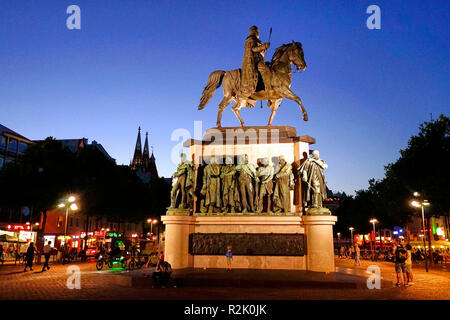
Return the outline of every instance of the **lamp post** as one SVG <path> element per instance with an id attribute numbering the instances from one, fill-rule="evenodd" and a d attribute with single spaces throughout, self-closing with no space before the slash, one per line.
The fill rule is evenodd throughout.
<path id="1" fill-rule="evenodd" d="M 372 260 L 375 260 L 375 253 L 376 237 L 375 228 L 375 224 L 378 223 L 378 220 L 374 218 L 370 220 L 370 224 L 371 222 L 373 226 L 373 234 L 374 244 L 372 250 Z M 381 238 L 380 240 L 380 246 L 381 244 Z"/>
<path id="2" fill-rule="evenodd" d="M 148 219 L 147 222 L 148 223 L 150 224 L 151 230 L 150 232 L 153 237 L 153 233 L 152 230 L 153 224 L 159 223 L 157 222 L 159 221 L 155 219 L 151 220 L 153 219 Z"/>
<path id="3" fill-rule="evenodd" d="M 79 210 L 78 209 L 78 207 L 76 203 L 75 202 L 76 198 L 73 196 L 69 196 L 65 201 L 60 203 L 58 206 L 60 208 L 66 207 L 65 218 L 65 223 L 64 240 L 64 244 L 66 247 L 67 243 L 67 233 L 68 219 L 69 209 L 73 211 Z"/>
<path id="4" fill-rule="evenodd" d="M 426 235 L 425 228 L 424 210 L 424 206 L 428 206 L 431 204 L 427 201 L 429 200 L 418 201 L 414 200 L 410 202 L 412 206 L 417 208 L 421 208 L 422 218 L 423 239 L 425 254 L 424 253 L 425 258 L 425 264 L 426 272 L 428 272 L 428 264 L 427 259 L 428 261 L 426 246 L 425 233 Z M 414 192 L 414 197 L 418 197 L 421 195 L 417 192 Z M 430 247 L 430 251 L 431 253 L 431 249 Z"/>
<path id="5" fill-rule="evenodd" d="M 338 248 L 340 245 L 340 237 L 341 233 L 339 232 L 337 233 L 338 239 Z"/>
<path id="6" fill-rule="evenodd" d="M 351 242 L 352 246 L 354 241 L 353 240 L 353 234 L 354 228 L 353 227 L 349 227 L 349 229 L 351 232 Z"/>

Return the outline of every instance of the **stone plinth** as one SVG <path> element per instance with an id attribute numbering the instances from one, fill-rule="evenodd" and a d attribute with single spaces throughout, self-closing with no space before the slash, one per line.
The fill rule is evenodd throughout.
<path id="1" fill-rule="evenodd" d="M 314 139 L 308 136 L 297 136 L 296 128 L 288 126 L 276 126 L 272 127 L 245 127 L 213 128 L 208 130 L 202 140 L 187 140 L 183 146 L 189 149 L 188 159 L 194 163 L 197 172 L 194 183 L 194 198 L 190 210 L 182 209 L 169 209 L 166 216 L 161 217 L 166 226 L 165 249 L 166 257 L 174 269 L 195 268 L 226 268 L 226 260 L 225 256 L 227 245 L 232 245 L 235 250 L 233 256 L 233 268 L 307 270 L 323 272 L 334 272 L 334 256 L 332 227 L 338 218 L 328 215 L 304 216 L 302 201 L 302 185 L 297 173 L 302 160 L 308 157 L 310 144 L 316 143 Z M 247 155 L 248 161 L 256 167 L 262 158 L 269 158 L 275 173 L 281 155 L 292 167 L 294 178 L 294 188 L 291 192 L 290 212 L 283 212 L 281 216 L 267 215 L 255 215 L 247 213 L 229 214 L 211 210 L 211 214 L 205 215 L 201 197 L 197 198 L 202 187 L 204 168 L 212 156 L 222 165 L 228 156 L 238 165 L 237 159 L 243 159 L 242 155 Z M 323 214 L 328 212 L 313 210 L 310 213 Z"/>
<path id="2" fill-rule="evenodd" d="M 334 272 L 334 259 L 332 235 L 332 227 L 337 220 L 335 216 L 283 216 L 279 217 L 263 216 L 250 217 L 246 216 L 228 216 L 213 217 L 191 216 L 163 216 L 162 220 L 166 227 L 166 240 L 165 251 L 166 257 L 174 269 L 181 269 L 190 267 L 199 268 L 226 268 L 225 253 L 216 255 L 190 255 L 189 250 L 189 235 L 195 233 L 208 234 L 306 234 L 306 254 L 301 256 L 233 255 L 233 268 L 305 270 L 327 272 Z"/>
<path id="3" fill-rule="evenodd" d="M 333 232 L 333 226 L 337 220 L 337 216 L 329 216 L 323 215 L 321 216 L 302 216 L 302 221 L 306 231 L 307 245 L 307 270 L 322 272 L 335 272 L 334 257 Z"/>
<path id="4" fill-rule="evenodd" d="M 191 267 L 193 263 L 193 257 L 188 252 L 188 242 L 189 234 L 194 232 L 193 224 L 195 220 L 195 218 L 191 216 L 166 216 L 168 215 L 162 217 L 162 222 L 166 225 L 165 240 L 165 249 L 164 247 L 166 261 L 169 261 L 174 269 L 178 269 Z"/>

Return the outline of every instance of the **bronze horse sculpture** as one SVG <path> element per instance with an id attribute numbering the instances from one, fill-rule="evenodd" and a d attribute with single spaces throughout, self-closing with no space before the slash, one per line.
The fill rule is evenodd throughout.
<path id="1" fill-rule="evenodd" d="M 236 101 L 232 109 L 238 119 L 244 128 L 245 124 L 239 112 L 242 108 L 247 107 L 253 108 L 257 100 L 268 100 L 268 107 L 272 108 L 268 124 L 270 126 L 283 98 L 286 98 L 297 102 L 302 112 L 304 121 L 308 121 L 307 113 L 300 98 L 293 93 L 290 88 L 292 75 L 291 64 L 295 64 L 297 71 L 306 69 L 306 64 L 301 43 L 292 41 L 292 43 L 281 45 L 275 52 L 270 63 L 266 62 L 272 71 L 271 91 L 267 92 L 258 83 L 257 91 L 247 98 L 239 96 L 239 92 L 241 77 L 241 70 L 237 69 L 229 71 L 218 70 L 211 73 L 202 94 L 198 110 L 203 109 L 212 97 L 219 86 L 223 83 L 223 91 L 224 97 L 219 105 L 216 127 L 221 127 L 221 120 L 222 114 L 226 107 L 233 101 Z"/>

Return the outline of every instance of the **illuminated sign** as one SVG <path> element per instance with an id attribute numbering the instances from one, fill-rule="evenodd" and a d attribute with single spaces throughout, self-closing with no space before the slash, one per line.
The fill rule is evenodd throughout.
<path id="1" fill-rule="evenodd" d="M 54 247 L 55 243 L 55 238 L 57 238 L 53 235 L 44 235 L 44 243 L 47 244 L 48 244 L 49 240 L 50 242 L 50 246 L 53 247 Z"/>
<path id="2" fill-rule="evenodd" d="M 139 235 L 135 233 L 130 236 L 133 238 L 137 238 L 138 236 Z"/>
<path id="3" fill-rule="evenodd" d="M 18 235 L 19 240 L 26 241 L 26 242 L 34 240 L 33 239 L 33 233 L 28 231 L 22 231 L 22 229 L 19 233 L 19 237 Z"/>
<path id="4" fill-rule="evenodd" d="M 81 237 L 82 239 L 86 237 L 86 232 L 82 232 L 80 235 L 80 239 Z"/>
<path id="5" fill-rule="evenodd" d="M 10 230 L 17 230 L 15 231 L 24 230 L 30 230 L 30 226 L 28 224 L 27 226 L 21 225 L 7 225 L 7 229 Z"/>
<path id="6" fill-rule="evenodd" d="M 95 231 L 94 234 L 96 237 L 103 237 L 104 235 L 103 231 Z"/>

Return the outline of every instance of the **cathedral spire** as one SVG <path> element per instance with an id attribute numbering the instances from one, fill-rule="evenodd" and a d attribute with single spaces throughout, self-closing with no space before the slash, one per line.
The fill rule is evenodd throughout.
<path id="1" fill-rule="evenodd" d="M 146 158 L 147 159 L 149 158 L 149 154 L 148 137 L 148 132 L 146 132 L 146 136 L 144 146 L 143 155 L 144 163 Z"/>
<path id="2" fill-rule="evenodd" d="M 143 153 L 142 160 L 142 164 L 144 172 L 147 172 L 147 170 L 149 166 L 149 160 L 150 162 L 149 155 L 148 138 L 148 132 L 146 132 L 146 136 L 145 140 Z"/>
<path id="3" fill-rule="evenodd" d="M 140 125 L 138 129 L 138 134 L 135 149 L 133 159 L 131 165 L 131 167 L 135 169 L 139 168 L 142 164 L 142 157 L 141 140 L 140 130 L 141 131 Z"/>

